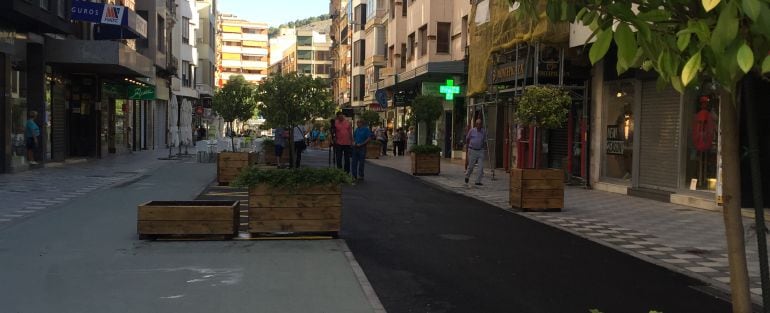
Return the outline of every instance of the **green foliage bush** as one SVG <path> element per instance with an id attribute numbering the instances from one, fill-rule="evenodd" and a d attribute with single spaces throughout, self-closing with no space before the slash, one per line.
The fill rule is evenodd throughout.
<path id="1" fill-rule="evenodd" d="M 350 175 L 341 170 L 334 168 L 310 168 L 288 169 L 261 169 L 256 167 L 252 167 L 240 174 L 235 181 L 233 185 L 237 187 L 252 187 L 261 184 L 266 184 L 272 187 L 295 189 L 320 185 L 336 184 L 348 184 L 353 183 Z"/>
<path id="2" fill-rule="evenodd" d="M 412 147 L 410 151 L 415 153 L 416 154 L 436 154 L 441 152 L 443 150 L 439 147 L 434 145 L 416 145 Z"/>
<path id="3" fill-rule="evenodd" d="M 443 112 L 443 107 L 441 98 L 433 96 L 420 95 L 415 98 L 413 103 L 413 107 L 414 111 L 413 114 L 417 122 L 425 122 L 429 124 L 429 125 L 433 123 L 440 117 Z"/>
<path id="4" fill-rule="evenodd" d="M 377 125 L 380 121 L 380 114 L 372 110 L 366 110 L 360 115 L 360 119 L 367 123 L 368 126 L 371 127 Z"/>
<path id="5" fill-rule="evenodd" d="M 516 120 L 521 126 L 536 126 L 551 129 L 561 128 L 566 120 L 569 112 L 569 106 L 572 100 L 567 91 L 553 87 L 543 86 L 532 86 L 527 88 L 517 103 L 515 114 Z"/>

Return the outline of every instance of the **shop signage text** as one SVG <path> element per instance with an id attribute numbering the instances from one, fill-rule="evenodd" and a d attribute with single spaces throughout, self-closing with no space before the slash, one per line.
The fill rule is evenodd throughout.
<path id="1" fill-rule="evenodd" d="M 620 128 L 616 125 L 607 125 L 607 134 L 606 153 L 616 155 L 623 155 L 624 151 L 624 140 L 622 140 L 620 133 Z"/>
<path id="2" fill-rule="evenodd" d="M 149 86 L 150 87 L 133 86 L 128 88 L 128 93 L 129 99 L 134 100 L 155 100 L 155 87 Z"/>

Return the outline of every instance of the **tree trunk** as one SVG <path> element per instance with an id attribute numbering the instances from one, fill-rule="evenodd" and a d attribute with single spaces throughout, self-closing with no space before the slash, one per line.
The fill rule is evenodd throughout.
<path id="1" fill-rule="evenodd" d="M 737 108 L 736 94 L 723 90 L 720 92 L 721 114 L 720 128 L 722 145 L 721 152 L 722 156 L 723 214 L 725 226 L 730 274 L 731 297 L 734 313 L 752 313 L 752 306 L 750 295 L 744 237 L 744 228 L 742 223 L 741 206 L 740 158 L 739 154 L 740 142 Z"/>

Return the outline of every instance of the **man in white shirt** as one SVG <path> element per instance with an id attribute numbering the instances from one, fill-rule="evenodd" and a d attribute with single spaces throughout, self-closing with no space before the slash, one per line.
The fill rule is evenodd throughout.
<path id="1" fill-rule="evenodd" d="M 300 167 L 301 156 L 302 152 L 306 149 L 305 134 L 306 136 L 307 131 L 304 125 L 298 125 L 293 128 L 293 136 L 295 156 L 295 169 Z"/>

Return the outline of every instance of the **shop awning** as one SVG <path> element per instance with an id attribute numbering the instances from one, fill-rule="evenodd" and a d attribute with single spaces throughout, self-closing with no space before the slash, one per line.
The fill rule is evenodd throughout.
<path id="1" fill-rule="evenodd" d="M 147 21 L 133 11 L 124 6 L 108 4 L 93 3 L 88 1 L 78 0 L 72 1 L 71 18 L 74 20 L 91 22 L 95 24 L 94 31 L 94 37 L 98 40 L 121 39 L 142 39 L 147 38 Z"/>

